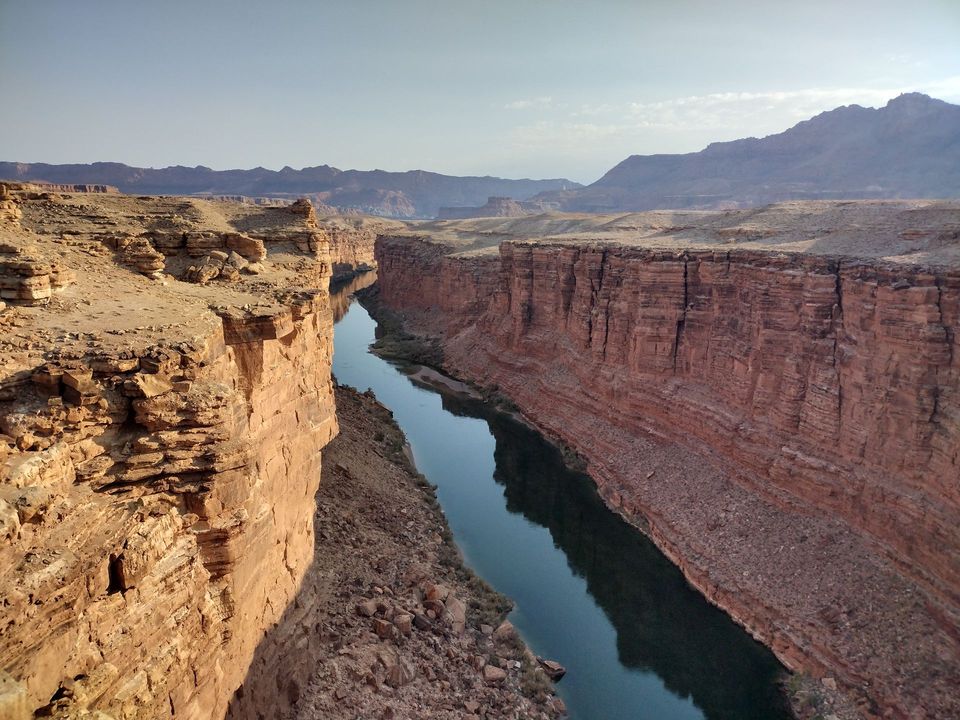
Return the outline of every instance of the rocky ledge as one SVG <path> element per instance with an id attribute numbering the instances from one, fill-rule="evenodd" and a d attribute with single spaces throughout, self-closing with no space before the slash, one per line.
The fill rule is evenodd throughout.
<path id="1" fill-rule="evenodd" d="M 235 204 L 171 198 L 137 199 L 110 193 L 64 194 L 4 187 L 0 204 L 0 440 L 0 651 L 1 717 L 222 718 L 265 637 L 293 600 L 314 555 L 313 500 L 321 477 L 321 450 L 337 433 L 331 377 L 332 320 L 326 287 L 330 274 L 328 242 L 302 206 L 263 209 Z"/>

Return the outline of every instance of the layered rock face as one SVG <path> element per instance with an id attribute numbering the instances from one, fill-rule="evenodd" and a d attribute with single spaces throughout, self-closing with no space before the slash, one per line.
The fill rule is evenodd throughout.
<path id="1" fill-rule="evenodd" d="M 317 220 L 318 226 L 326 235 L 329 241 L 333 278 L 335 282 L 375 268 L 374 246 L 377 234 L 399 231 L 405 229 L 405 224 L 399 221 L 377 218 L 359 217 L 321 216 Z"/>
<path id="2" fill-rule="evenodd" d="M 60 184 L 44 182 L 31 182 L 21 184 L 17 183 L 25 189 L 36 195 L 43 193 L 119 193 L 119 189 L 111 185 L 101 184 Z"/>
<path id="3" fill-rule="evenodd" d="M 930 264 L 844 256 L 842 213 L 823 254 L 774 253 L 777 234 L 790 234 L 785 226 L 768 228 L 768 246 L 741 250 L 717 245 L 737 236 L 704 229 L 714 220 L 706 215 L 674 230 L 684 237 L 647 243 L 608 238 L 503 243 L 498 251 L 457 253 L 461 246 L 408 237 L 381 238 L 376 249 L 381 297 L 386 305 L 404 313 L 412 329 L 441 337 L 448 368 L 483 385 L 498 387 L 538 424 L 585 455 L 606 501 L 645 529 L 708 597 L 730 611 L 792 667 L 837 679 L 862 698 L 865 715 L 944 718 L 960 711 L 950 689 L 960 678 L 960 561 L 960 500 L 956 481 L 960 459 L 960 347 L 960 274 L 949 253 L 960 209 L 941 206 L 919 236 L 933 238 Z M 915 223 L 918 208 L 888 210 L 893 240 L 904 236 L 902 211 Z M 824 214 L 812 208 L 806 221 L 824 223 Z M 878 630 L 896 623 L 896 633 Z"/>
<path id="4" fill-rule="evenodd" d="M 313 499 L 320 481 L 321 449 L 337 432 L 331 381 L 332 325 L 326 285 L 330 273 L 327 245 L 298 242 L 312 230 L 286 208 L 268 211 L 176 199 L 144 201 L 109 196 L 19 200 L 23 227 L 7 226 L 4 239 L 13 249 L 27 249 L 41 261 L 57 256 L 75 280 L 41 305 L 31 299 L 9 305 L 0 315 L 0 572 L 6 596 L 0 610 L 0 680 L 11 689 L 0 697 L 0 716 L 80 717 L 95 710 L 114 718 L 223 718 L 266 632 L 282 617 L 313 557 Z M 201 284 L 186 282 L 201 249 L 205 257 L 220 251 L 197 245 L 191 258 L 187 239 L 248 237 L 242 230 L 259 227 L 260 268 L 256 277 L 218 275 Z M 134 236 L 150 267 L 140 267 L 117 249 L 117 236 Z M 150 216 L 184 225 L 179 247 L 154 240 L 178 235 L 144 221 Z M 319 290 L 293 285 L 298 277 L 318 281 Z M 240 252 L 256 250 L 234 239 Z"/>

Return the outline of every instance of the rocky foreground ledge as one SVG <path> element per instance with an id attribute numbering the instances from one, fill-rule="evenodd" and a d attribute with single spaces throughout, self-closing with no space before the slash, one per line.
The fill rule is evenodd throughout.
<path id="1" fill-rule="evenodd" d="M 854 702 L 864 718 L 960 718 L 960 331 L 960 206 L 949 201 L 785 203 L 754 211 L 563 215 L 434 222 L 377 239 L 379 309 L 393 311 L 448 373 L 505 396 L 535 424 L 583 455 L 605 501 L 653 539 L 707 598 L 730 613 L 792 669 Z"/>
<path id="2" fill-rule="evenodd" d="M 326 288 L 330 270 L 328 242 L 306 204 L 271 209 L 171 198 L 137 199 L 115 194 L 59 194 L 18 185 L 2 189 L 0 233 L 0 579 L 5 594 L 0 610 L 0 667 L 4 676 L 0 715 L 74 717 L 95 709 L 115 718 L 222 717 L 264 634 L 292 601 L 313 554 L 313 499 L 320 479 L 320 449 L 338 432 L 331 379 L 332 325 Z"/>

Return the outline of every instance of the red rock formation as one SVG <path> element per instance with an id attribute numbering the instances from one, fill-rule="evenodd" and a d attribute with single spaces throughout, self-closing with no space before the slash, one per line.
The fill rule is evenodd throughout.
<path id="1" fill-rule="evenodd" d="M 61 704 L 88 703 L 117 717 L 220 717 L 243 676 L 263 631 L 276 621 L 291 600 L 312 555 L 312 499 L 319 483 L 320 448 L 337 432 L 329 378 L 330 345 L 329 314 L 310 299 L 292 309 L 278 327 L 234 317 L 189 350 L 158 349 L 87 372 L 90 401 L 69 398 L 69 375 L 52 366 L 17 391 L 15 406 L 3 407 L 2 428 L 21 450 L 7 460 L 4 505 L 16 508 L 20 517 L 8 529 L 17 541 L 4 547 L 0 564 L 7 569 L 0 664 L 26 686 L 31 708 L 49 703 L 66 678 L 85 677 L 70 688 Z M 162 379 L 156 388 L 135 381 Z"/>
<path id="2" fill-rule="evenodd" d="M 868 715 L 888 709 L 897 717 L 945 717 L 960 712 L 960 699 L 950 696 L 950 683 L 960 682 L 960 646 L 956 641 L 960 603 L 960 393 L 960 347 L 960 271 L 865 261 L 748 251 L 660 250 L 614 246 L 503 243 L 498 255 L 451 255 L 453 248 L 409 238 L 382 237 L 376 245 L 380 290 L 385 305 L 403 312 L 412 328 L 442 337 L 446 363 L 452 371 L 485 385 L 499 387 L 534 421 L 584 454 L 607 502 L 644 527 L 708 597 L 727 609 L 792 667 L 838 678 L 874 703 Z M 896 632 L 880 637 L 862 630 L 862 623 L 904 623 Z M 770 556 L 787 546 L 791 556 Z"/>
<path id="3" fill-rule="evenodd" d="M 20 202 L 14 195 L 10 193 L 8 185 L 0 183 L 0 223 L 17 226 L 22 214 L 19 206 Z"/>
<path id="4" fill-rule="evenodd" d="M 58 193 L 102 193 L 119 194 L 119 190 L 114 186 L 103 184 L 60 184 L 36 181 L 25 183 L 5 183 L 11 188 L 25 194 L 30 197 L 35 198 L 43 194 Z"/>
<path id="5" fill-rule="evenodd" d="M 56 717 L 81 717 L 98 710 L 110 718 L 223 718 L 268 630 L 274 643 L 292 643 L 305 629 L 293 623 L 274 628 L 294 598 L 314 554 L 313 517 L 323 447 L 337 432 L 331 379 L 332 325 L 326 285 L 330 275 L 326 243 L 297 257 L 293 230 L 276 230 L 271 247 L 292 269 L 267 257 L 268 270 L 258 278 L 213 288 L 148 278 L 112 261 L 101 240 L 23 231 L 14 238 L 38 256 L 32 265 L 13 257 L 0 263 L 0 281 L 10 270 L 47 270 L 50 257 L 62 258 L 76 277 L 66 300 L 17 296 L 10 325 L 0 327 L 0 580 L 5 591 L 0 606 L 0 716 L 21 719 L 38 712 Z M 142 204 L 132 198 L 103 196 L 128 237 L 141 231 Z M 82 215 L 43 199 L 22 205 L 35 227 L 52 212 L 72 227 L 83 227 Z M 274 681 L 274 695 L 263 693 L 249 711 L 271 712 L 284 703 L 286 688 Z M 297 278 L 317 281 L 318 290 L 290 290 Z M 199 234 L 195 236 L 230 243 L 230 233 Z M 167 217 L 178 200 L 157 200 Z M 248 244 L 239 251 L 266 251 L 260 240 Z M 169 248 L 168 263 L 190 261 Z M 141 236 L 141 251 L 153 247 Z"/>

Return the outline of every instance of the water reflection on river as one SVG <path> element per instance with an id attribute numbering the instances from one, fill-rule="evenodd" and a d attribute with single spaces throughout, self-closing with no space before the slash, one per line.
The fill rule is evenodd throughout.
<path id="1" fill-rule="evenodd" d="M 333 315 L 334 323 L 339 322 L 346 313 L 353 299 L 353 293 L 370 286 L 377 281 L 377 271 L 367 271 L 353 276 L 341 281 L 331 281 L 330 288 L 330 302 Z"/>
<path id="2" fill-rule="evenodd" d="M 478 574 L 517 603 L 511 619 L 535 652 L 559 660 L 570 672 L 557 686 L 573 718 L 604 720 L 779 720 L 787 717 L 776 683 L 781 668 L 771 654 L 688 586 L 679 571 L 641 534 L 605 507 L 588 477 L 565 468 L 560 452 L 533 430 L 475 400 L 415 385 L 398 367 L 367 352 L 377 326 L 362 307 L 350 304 L 335 330 L 334 371 L 339 381 L 364 390 L 370 387 L 391 411 L 410 441 L 418 467 L 438 488 L 438 497 L 466 561 Z"/>

